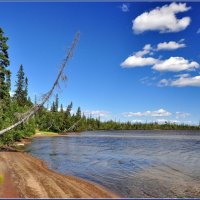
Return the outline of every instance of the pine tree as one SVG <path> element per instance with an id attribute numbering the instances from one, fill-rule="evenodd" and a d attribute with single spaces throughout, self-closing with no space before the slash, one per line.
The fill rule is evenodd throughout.
<path id="1" fill-rule="evenodd" d="M 10 87 L 10 77 L 11 73 L 7 68 L 10 63 L 9 60 L 8 51 L 7 53 L 8 47 L 8 45 L 6 43 L 8 39 L 9 38 L 4 36 L 4 32 L 2 28 L 0 28 L 0 100 L 4 100 L 6 103 L 10 98 L 10 93 L 9 95 Z"/>
<path id="2" fill-rule="evenodd" d="M 78 121 L 81 117 L 81 110 L 79 106 L 76 113 L 76 118 Z"/>
<path id="3" fill-rule="evenodd" d="M 51 107 L 51 112 L 56 112 L 56 108 L 54 100 Z"/>
<path id="4" fill-rule="evenodd" d="M 28 89 L 26 88 L 27 86 L 25 82 L 25 77 L 23 76 L 25 76 L 24 72 L 23 67 L 21 64 L 18 72 L 17 75 L 17 81 L 15 87 L 16 85 L 16 90 L 14 95 L 14 99 L 17 101 L 18 105 L 22 106 L 26 103 L 27 99 L 27 95 L 26 93 Z"/>
<path id="5" fill-rule="evenodd" d="M 63 105 L 61 103 L 60 112 L 63 113 L 64 112 L 63 107 Z"/>
<path id="6" fill-rule="evenodd" d="M 73 105 L 72 101 L 67 107 L 66 112 L 65 110 L 65 115 L 68 116 L 72 115 L 71 114 L 71 112 Z"/>

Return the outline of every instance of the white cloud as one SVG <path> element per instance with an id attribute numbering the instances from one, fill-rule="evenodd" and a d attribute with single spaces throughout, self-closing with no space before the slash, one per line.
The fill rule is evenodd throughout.
<path id="1" fill-rule="evenodd" d="M 137 112 L 130 112 L 124 113 L 122 114 L 126 117 L 131 117 L 136 116 L 140 117 L 145 116 L 157 117 L 161 117 L 166 116 L 164 117 L 169 116 L 173 114 L 163 109 L 158 109 L 160 110 L 153 111 Z"/>
<path id="2" fill-rule="evenodd" d="M 158 124 L 163 124 L 167 123 L 172 124 L 183 124 L 187 125 L 185 124 L 190 125 L 198 125 L 198 122 L 194 123 L 196 122 L 192 121 L 194 122 L 190 121 L 181 121 L 173 119 L 172 120 L 162 119 L 158 119 L 154 122 L 160 123 Z"/>
<path id="3" fill-rule="evenodd" d="M 176 118 L 185 118 L 191 115 L 190 113 L 180 112 L 176 112 L 175 115 L 176 113 Z"/>
<path id="4" fill-rule="evenodd" d="M 174 41 L 168 41 L 170 42 L 165 42 L 157 44 L 157 50 L 173 50 L 185 47 L 186 45 L 184 43 L 178 42 L 178 43 Z"/>
<path id="5" fill-rule="evenodd" d="M 170 120 L 162 119 L 158 119 L 154 122 L 157 122 L 159 124 L 166 124 L 164 123 L 173 124 L 178 124 L 182 123 L 178 120 Z"/>
<path id="6" fill-rule="evenodd" d="M 121 66 L 125 68 L 141 67 L 148 66 L 153 66 L 153 70 L 154 69 L 158 71 L 173 71 L 178 72 L 176 71 L 188 70 L 192 68 L 198 68 L 199 64 L 196 62 L 190 62 L 187 60 L 181 57 L 170 57 L 170 58 L 166 60 L 162 60 L 155 58 L 151 57 L 154 53 L 155 51 L 164 50 L 173 50 L 187 46 L 183 43 L 184 39 L 181 39 L 181 40 L 177 42 L 173 41 L 165 42 L 157 44 L 157 47 L 155 48 L 152 47 L 151 44 L 146 44 L 143 48 L 142 50 L 136 52 L 132 55 L 130 56 L 121 63 Z M 151 55 L 149 56 L 146 55 Z"/>
<path id="7" fill-rule="evenodd" d="M 171 57 L 168 59 L 163 61 L 159 61 L 161 62 L 155 64 L 153 67 L 154 70 L 161 71 L 165 71 L 178 72 L 186 70 L 192 70 L 198 68 L 199 68 L 199 64 L 198 63 L 193 61 L 191 63 L 190 61 L 185 59 L 182 57 Z"/>
<path id="8" fill-rule="evenodd" d="M 152 50 L 151 44 L 146 44 L 143 48 L 143 50 L 141 51 L 136 52 L 135 55 L 137 57 L 142 57 L 147 54 L 150 54 L 153 49 Z"/>
<path id="9" fill-rule="evenodd" d="M 132 67 L 140 67 L 149 66 L 153 65 L 158 62 L 158 60 L 152 57 L 142 57 L 148 54 L 151 54 L 153 49 L 152 48 L 150 44 L 146 44 L 143 48 L 143 50 L 137 52 L 136 51 L 134 55 L 130 56 L 122 63 L 121 64 L 122 67 L 127 67 L 125 68 Z"/>
<path id="10" fill-rule="evenodd" d="M 197 34 L 200 34 L 200 27 L 197 31 Z"/>
<path id="11" fill-rule="evenodd" d="M 133 25 L 132 29 L 133 29 L 135 33 L 141 33 L 145 31 L 159 31 L 160 33 L 173 32 L 178 32 L 184 30 L 189 25 L 191 20 L 190 17 L 184 17 L 180 19 L 179 20 L 176 16 L 177 13 L 185 12 L 189 10 L 191 8 L 186 6 L 186 3 L 172 3 L 169 5 L 165 5 L 161 7 L 158 7 L 154 9 L 149 12 L 145 12 L 140 15 L 133 20 Z"/>
<path id="12" fill-rule="evenodd" d="M 123 67 L 129 68 L 134 67 L 139 67 L 150 66 L 155 64 L 159 61 L 158 60 L 151 57 L 146 57 L 148 58 L 143 57 L 139 57 L 132 55 L 134 56 L 130 56 L 120 65 Z"/>
<path id="13" fill-rule="evenodd" d="M 130 117 L 134 116 L 134 113 L 132 112 L 126 112 L 121 114 L 125 117 Z"/>
<path id="14" fill-rule="evenodd" d="M 184 74 L 180 74 L 173 76 L 176 77 L 181 78 L 185 78 L 190 76 L 190 74 L 186 73 Z"/>
<path id="15" fill-rule="evenodd" d="M 132 120 L 132 123 L 136 123 L 136 124 L 145 122 L 143 120 L 135 119 L 137 120 Z"/>
<path id="16" fill-rule="evenodd" d="M 87 110 L 83 112 L 86 116 L 99 117 L 107 117 L 110 113 L 106 111 L 104 111 L 96 110 L 92 111 Z"/>
<path id="17" fill-rule="evenodd" d="M 120 7 L 123 13 L 124 12 L 129 12 L 129 5 L 124 3 L 123 3 L 121 7 L 120 5 Z"/>
<path id="18" fill-rule="evenodd" d="M 180 75 L 174 76 L 179 78 L 175 79 L 162 79 L 158 84 L 158 86 L 168 86 L 181 87 L 192 86 L 196 87 L 200 87 L 200 76 L 194 76 L 192 77 L 188 74 L 182 74 Z"/>
<path id="19" fill-rule="evenodd" d="M 157 122 L 159 124 L 166 124 L 164 123 L 173 124 L 183 124 L 194 125 L 196 124 L 190 121 L 181 121 L 173 119 L 172 120 L 162 119 L 158 119 L 153 122 Z"/>
<path id="20" fill-rule="evenodd" d="M 200 76 L 196 76 L 192 77 L 180 77 L 179 79 L 175 80 L 174 80 L 169 84 L 172 86 L 178 87 L 182 87 L 191 86 L 200 87 Z"/>

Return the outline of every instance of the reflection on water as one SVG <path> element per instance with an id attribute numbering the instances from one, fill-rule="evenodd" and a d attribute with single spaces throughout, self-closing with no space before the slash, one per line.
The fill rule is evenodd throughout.
<path id="1" fill-rule="evenodd" d="M 115 192 L 125 197 L 177 197 L 181 197 L 186 195 L 191 197 L 200 195 L 196 189 L 192 195 L 189 189 L 194 184 L 195 186 L 200 184 L 200 132 L 196 131 L 108 131 L 100 132 L 84 132 L 76 136 L 51 137 L 41 138 L 35 138 L 32 143 L 27 146 L 27 151 L 33 155 L 47 162 L 51 168 L 60 172 L 81 177 L 95 182 L 105 186 Z"/>

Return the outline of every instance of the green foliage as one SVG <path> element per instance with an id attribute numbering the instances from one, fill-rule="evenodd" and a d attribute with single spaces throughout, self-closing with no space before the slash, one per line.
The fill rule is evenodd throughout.
<path id="1" fill-rule="evenodd" d="M 76 120 L 79 120 L 81 117 L 81 110 L 79 106 L 76 113 Z"/>
<path id="2" fill-rule="evenodd" d="M 65 114 L 66 116 L 70 116 L 71 114 L 71 112 L 73 105 L 72 101 L 67 107 Z"/>
<path id="3" fill-rule="evenodd" d="M 31 106 L 33 105 L 29 97 L 28 100 L 28 78 L 25 78 L 25 74 L 22 65 L 21 65 L 17 74 L 16 88 L 15 93 L 13 98 L 9 95 L 11 84 L 10 80 L 11 78 L 11 72 L 7 68 L 9 64 L 9 59 L 7 50 L 8 50 L 7 42 L 8 38 L 4 36 L 4 31 L 0 28 L 0 130 L 8 127 L 17 122 L 21 118 L 23 113 L 30 109 Z M 14 141 L 18 141 L 23 138 L 31 135 L 35 133 L 35 120 L 31 119 L 26 123 L 15 128 L 15 129 L 8 132 L 4 135 L 0 137 L 0 145 L 11 145 Z"/>
<path id="4" fill-rule="evenodd" d="M 28 102 L 28 80 L 27 76 L 25 79 L 25 74 L 24 72 L 23 65 L 20 65 L 19 71 L 18 71 L 17 75 L 16 88 L 14 96 L 14 100 L 16 100 L 19 106 L 23 106 L 27 104 Z"/>
<path id="5" fill-rule="evenodd" d="M 62 105 L 60 111 L 57 111 L 57 112 L 53 109 L 49 110 L 45 108 L 44 108 L 37 114 L 35 119 L 37 126 L 40 130 L 46 131 L 50 131 L 58 133 L 61 133 L 69 131 L 75 131 L 80 132 L 78 131 L 95 130 L 157 130 L 155 129 L 164 130 L 193 130 L 200 129 L 200 127 L 198 126 L 191 126 L 184 124 L 164 123 L 166 124 L 150 123 L 146 123 L 142 124 L 142 123 L 121 122 L 117 122 L 112 120 L 104 122 L 103 122 L 98 118 L 87 117 L 81 114 L 81 109 L 79 106 L 78 108 L 75 115 L 71 115 L 72 106 L 72 102 L 68 105 L 66 110 L 64 110 Z M 77 125 L 71 130 L 67 130 L 75 124 Z M 55 107 L 55 105 L 54 100 L 51 107 L 51 108 Z M 79 123 L 75 123 L 79 121 Z"/>
<path id="6" fill-rule="evenodd" d="M 8 48 L 7 41 L 8 39 L 9 38 L 4 36 L 4 32 L 2 28 L 0 28 L 0 102 L 2 102 L 9 103 L 9 99 L 10 95 L 9 96 L 10 84 L 10 77 L 11 73 L 10 72 L 7 68 L 10 62 L 9 63 L 8 51 L 7 53 Z"/>

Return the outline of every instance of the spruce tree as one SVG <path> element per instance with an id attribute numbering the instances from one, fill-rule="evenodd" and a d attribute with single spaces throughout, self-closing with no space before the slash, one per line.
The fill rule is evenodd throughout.
<path id="1" fill-rule="evenodd" d="M 6 42 L 7 42 L 8 39 L 9 38 L 4 36 L 4 32 L 2 28 L 0 28 L 0 101 L 2 101 L 7 102 L 10 98 L 10 93 L 9 95 L 10 87 L 10 77 L 11 73 L 7 68 L 10 63 L 9 61 L 8 50 L 8 46 Z"/>
<path id="2" fill-rule="evenodd" d="M 79 106 L 76 113 L 76 118 L 77 120 L 81 118 L 81 110 Z"/>
<path id="3" fill-rule="evenodd" d="M 60 112 L 63 113 L 64 112 L 63 107 L 63 105 L 61 103 Z"/>
<path id="4" fill-rule="evenodd" d="M 27 94 L 26 94 L 28 89 L 26 88 L 27 86 L 25 82 L 25 76 L 24 72 L 23 67 L 21 64 L 18 72 L 17 75 L 17 81 L 15 86 L 16 86 L 15 94 L 14 95 L 14 99 L 17 101 L 18 105 L 22 106 L 26 103 L 27 99 Z"/>
<path id="5" fill-rule="evenodd" d="M 54 100 L 51 107 L 51 112 L 56 112 L 56 108 Z"/>
<path id="6" fill-rule="evenodd" d="M 68 116 L 72 115 L 71 114 L 71 112 L 73 105 L 72 101 L 67 107 L 66 112 L 65 110 L 65 115 Z"/>

